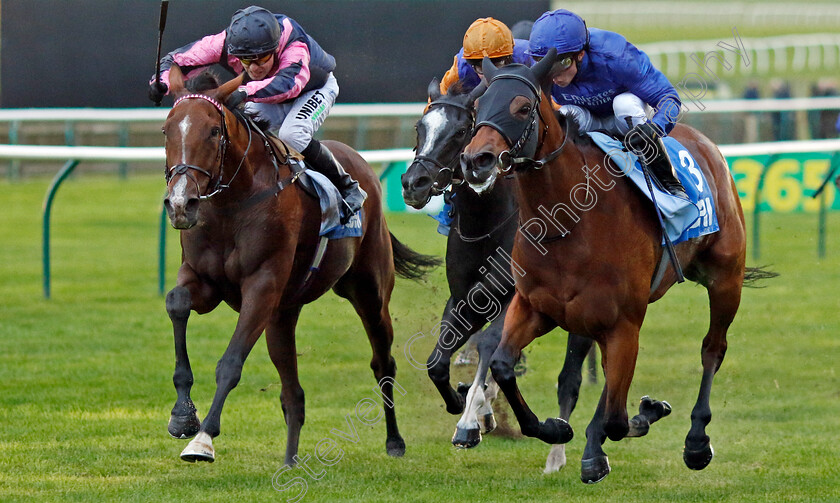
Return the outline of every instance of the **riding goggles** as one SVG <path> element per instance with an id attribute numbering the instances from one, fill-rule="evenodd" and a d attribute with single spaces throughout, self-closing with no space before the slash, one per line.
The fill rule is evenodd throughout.
<path id="1" fill-rule="evenodd" d="M 269 60 L 273 53 L 269 52 L 259 55 L 252 55 L 241 57 L 237 57 L 243 66 L 247 67 L 252 64 L 256 64 L 259 66 L 265 64 Z"/>
<path id="2" fill-rule="evenodd" d="M 468 59 L 467 62 L 473 69 L 478 75 L 483 75 L 482 65 L 483 59 Z M 503 57 L 491 58 L 491 63 L 498 68 L 505 59 L 504 55 Z"/>
<path id="3" fill-rule="evenodd" d="M 572 66 L 574 59 L 571 55 L 560 58 L 559 56 L 552 67 L 551 72 L 552 74 L 561 72 L 566 70 Z M 539 56 L 531 56 L 537 63 L 544 58 Z"/>

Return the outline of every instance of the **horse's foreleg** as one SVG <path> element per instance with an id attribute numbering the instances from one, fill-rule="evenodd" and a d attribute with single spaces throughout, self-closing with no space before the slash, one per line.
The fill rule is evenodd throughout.
<path id="1" fill-rule="evenodd" d="M 714 453 L 709 438 L 706 434 L 705 428 L 711 420 L 710 395 L 714 376 L 722 363 L 727 349 L 727 330 L 734 318 L 740 302 L 741 288 L 741 281 L 725 281 L 721 280 L 708 287 L 710 306 L 710 328 L 702 343 L 702 357 L 703 373 L 698 398 L 691 414 L 691 427 L 686 438 L 683 455 L 685 464 L 691 469 L 700 470 L 706 467 L 711 461 Z"/>
<path id="2" fill-rule="evenodd" d="M 179 271 L 178 285 L 166 295 L 166 308 L 173 325 L 176 362 L 173 381 L 177 394 L 177 400 L 172 410 L 168 428 L 169 434 L 176 438 L 189 438 L 196 435 L 200 426 L 195 406 L 190 397 L 190 391 L 194 380 L 187 351 L 186 334 L 188 320 L 192 309 L 200 313 L 208 312 L 215 308 L 220 301 L 215 291 L 208 285 L 200 283 L 188 267 L 184 264 Z"/>
<path id="3" fill-rule="evenodd" d="M 220 417 L 224 403 L 229 393 L 239 382 L 244 362 L 256 342 L 268 323 L 275 298 L 268 284 L 273 283 L 274 277 L 271 282 L 258 279 L 259 285 L 243 286 L 242 308 L 231 341 L 216 367 L 216 391 L 210 408 L 202 423 L 198 433 L 180 455 L 186 461 L 214 461 L 215 454 L 212 444 L 212 439 L 220 434 Z"/>
<path id="4" fill-rule="evenodd" d="M 468 391 L 463 415 L 458 422 L 452 440 L 454 446 L 464 448 L 472 448 L 480 443 L 483 425 L 484 433 L 488 433 L 497 427 L 489 399 L 485 395 L 485 383 L 492 355 L 499 343 L 504 322 L 504 316 L 502 315 L 494 320 L 488 328 L 478 334 L 479 340 L 477 345 L 479 357 L 475 378 Z"/>
<path id="5" fill-rule="evenodd" d="M 176 403 L 172 409 L 168 427 L 169 434 L 176 438 L 192 438 L 199 430 L 200 424 L 195 406 L 191 400 L 190 393 L 193 382 L 193 376 L 187 351 L 186 336 L 187 323 L 191 308 L 191 295 L 189 290 L 182 286 L 176 286 L 166 295 L 166 308 L 173 325 L 176 360 L 173 382 L 177 393 Z"/>
<path id="6" fill-rule="evenodd" d="M 305 408 L 304 393 L 298 378 L 295 330 L 301 307 L 297 307 L 282 312 L 275 316 L 266 328 L 266 342 L 270 358 L 277 370 L 281 381 L 281 405 L 287 427 L 287 439 L 285 455 L 285 464 L 289 466 L 294 465 L 299 443 L 300 432 L 305 420 Z"/>
<path id="7" fill-rule="evenodd" d="M 522 396 L 516 383 L 514 366 L 521 354 L 521 350 L 537 337 L 546 333 L 555 326 L 553 322 L 543 315 L 534 311 L 528 303 L 517 292 L 508 309 L 501 342 L 492 357 L 490 366 L 494 378 L 504 393 L 519 423 L 523 434 L 532 437 L 536 437 L 549 444 L 565 443 L 572 439 L 573 433 L 571 428 L 565 420 L 550 418 L 541 423 L 530 409 Z"/>
<path id="8" fill-rule="evenodd" d="M 450 385 L 450 375 L 449 371 L 452 354 L 465 344 L 469 338 L 487 322 L 486 318 L 474 311 L 466 301 L 457 301 L 451 296 L 447 303 L 440 325 L 438 340 L 427 362 L 428 375 L 441 395 L 446 405 L 446 410 L 451 414 L 459 414 L 464 411 L 465 403 L 465 397 Z"/>
<path id="9" fill-rule="evenodd" d="M 593 484 L 599 482 L 609 474 L 610 470 L 607 454 L 601 448 L 607 437 L 616 442 L 625 437 L 630 429 L 626 407 L 627 394 L 633 377 L 638 350 L 638 327 L 625 321 L 621 326 L 614 328 L 611 333 L 606 334 L 603 341 L 599 340 L 605 377 L 605 385 L 596 411 L 586 430 L 587 440 L 581 463 L 581 480 L 585 483 Z"/>
<path id="10" fill-rule="evenodd" d="M 562 369 L 558 376 L 558 383 L 557 394 L 560 413 L 559 417 L 568 421 L 576 405 L 582 380 L 582 368 L 586 358 L 594 347 L 594 341 L 590 338 L 569 333 L 567 344 L 567 350 Z M 544 473 L 548 474 L 558 471 L 566 465 L 565 444 L 554 444 L 547 458 Z"/>

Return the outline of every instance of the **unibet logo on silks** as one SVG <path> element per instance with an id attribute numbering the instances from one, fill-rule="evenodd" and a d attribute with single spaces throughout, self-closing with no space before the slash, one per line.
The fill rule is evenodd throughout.
<path id="1" fill-rule="evenodd" d="M 306 102 L 301 108 L 296 117 L 296 119 L 303 119 L 310 118 L 315 122 L 324 110 L 326 105 L 324 101 L 324 97 L 320 91 L 316 91 Z"/>

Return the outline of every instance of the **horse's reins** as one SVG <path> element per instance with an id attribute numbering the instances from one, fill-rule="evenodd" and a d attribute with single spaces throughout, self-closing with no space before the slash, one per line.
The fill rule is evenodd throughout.
<path id="1" fill-rule="evenodd" d="M 469 237 L 462 235 L 460 227 L 460 214 L 458 214 L 458 219 L 455 227 L 458 237 L 463 241 L 467 243 L 472 243 L 493 237 L 491 236 L 505 225 L 515 216 L 519 214 L 519 208 L 517 207 L 512 213 L 505 217 L 503 221 L 487 233 L 477 237 Z"/>
<path id="2" fill-rule="evenodd" d="M 221 136 L 217 153 L 219 175 L 209 194 L 199 196 L 199 200 L 207 200 L 229 187 L 238 174 L 246 158 L 251 146 L 252 137 L 250 126 L 248 130 L 248 143 L 244 153 L 234 173 L 226 184 L 222 182 L 224 175 L 224 162 L 228 143 L 229 145 L 228 130 L 223 105 L 211 97 L 201 94 L 187 94 L 177 99 L 173 105 L 173 108 L 186 99 L 202 99 L 211 103 L 220 115 L 221 119 Z M 212 184 L 214 176 L 208 171 L 196 165 L 181 163 L 171 167 L 165 166 L 165 177 L 168 184 L 173 174 L 186 175 L 199 189 L 198 180 L 191 174 L 191 170 L 205 175 Z"/>

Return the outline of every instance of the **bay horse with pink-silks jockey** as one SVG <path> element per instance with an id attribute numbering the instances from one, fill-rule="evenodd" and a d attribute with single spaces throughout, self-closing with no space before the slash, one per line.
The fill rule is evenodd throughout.
<path id="1" fill-rule="evenodd" d="M 324 142 L 369 195 L 363 209 L 362 236 L 323 241 L 319 236 L 321 210 L 317 199 L 301 191 L 300 172 L 293 170 L 287 152 L 277 156 L 271 140 L 256 129 L 251 121 L 223 104 L 242 82 L 242 76 L 211 89 L 187 91 L 179 67 L 173 66 L 170 75 L 171 89 L 176 99 L 163 127 L 165 136 L 167 193 L 164 203 L 173 227 L 181 229 L 182 262 L 175 287 L 166 296 L 166 307 L 174 327 L 176 365 L 173 379 L 177 393 L 168 428 L 173 438 L 195 437 L 180 454 L 185 461 L 214 461 L 215 455 L 212 439 L 220 434 L 220 418 L 225 399 L 239 381 L 245 359 L 264 331 L 270 358 L 281 378 L 280 400 L 287 427 L 285 464 L 294 465 L 304 416 L 304 392 L 298 379 L 295 329 L 301 308 L 331 290 L 350 301 L 363 323 L 373 354 L 370 364 L 383 396 L 387 454 L 402 457 L 406 447 L 397 427 L 393 396 L 396 366 L 391 353 L 393 330 L 388 307 L 396 273 L 417 280 L 440 261 L 412 251 L 390 234 L 382 210 L 380 182 L 360 154 L 339 142 Z M 216 369 L 216 392 L 206 418 L 200 422 L 190 395 L 193 377 L 187 352 L 186 331 L 190 310 L 203 314 L 216 308 L 223 301 L 240 314 L 229 344 Z M 322 258 L 313 273 L 316 254 Z"/>
<path id="2" fill-rule="evenodd" d="M 546 229 L 546 207 L 559 224 L 557 235 L 542 234 L 537 241 L 518 232 L 511 257 L 525 273 L 517 277 L 516 292 L 507 313 L 501 341 L 491 360 L 491 372 L 511 405 L 524 434 L 551 443 L 570 437 L 571 427 L 565 420 L 552 418 L 540 422 L 519 391 L 513 367 L 522 349 L 535 339 L 557 327 L 592 338 L 600 347 L 606 382 L 596 411 L 586 431 L 586 444 L 581 465 L 581 480 L 592 484 L 606 477 L 611 470 L 602 443 L 646 434 L 651 424 L 669 412 L 664 403 L 644 397 L 639 415 L 628 421 L 627 396 L 634 372 L 639 346 L 639 333 L 648 304 L 662 297 L 678 278 L 674 268 L 663 258 L 662 231 L 652 204 L 624 179 L 621 170 L 610 164 L 608 169 L 599 169 L 601 163 L 612 162 L 588 139 L 580 138 L 556 117 L 547 90 L 552 83 L 548 73 L 557 55 L 554 49 L 532 68 L 514 64 L 497 70 L 485 57 L 483 71 L 490 84 L 478 103 L 476 133 L 462 154 L 461 165 L 466 182 L 478 188 L 492 187 L 496 177 L 514 167 L 521 222 L 542 221 Z M 693 156 L 711 187 L 720 230 L 676 245 L 676 254 L 687 278 L 704 286 L 708 291 L 711 324 L 702 344 L 701 358 L 703 369 L 699 395 L 691 415 L 691 425 L 682 455 L 688 468 L 703 470 L 713 458 L 713 450 L 705 429 L 711 419 L 710 396 L 713 378 L 720 367 L 727 348 L 726 333 L 738 310 L 743 282 L 771 277 L 775 274 L 758 268 L 745 268 L 745 224 L 739 198 L 725 159 L 715 145 L 698 131 L 678 124 L 671 133 Z M 574 208 L 571 198 L 585 191 L 585 208 L 578 215 L 553 209 Z"/>

